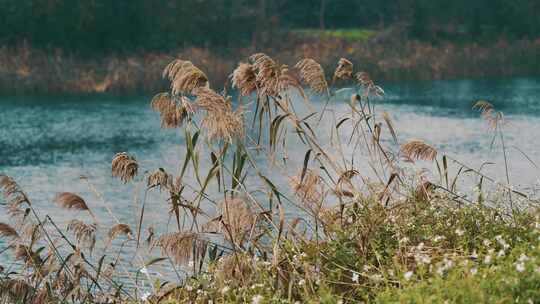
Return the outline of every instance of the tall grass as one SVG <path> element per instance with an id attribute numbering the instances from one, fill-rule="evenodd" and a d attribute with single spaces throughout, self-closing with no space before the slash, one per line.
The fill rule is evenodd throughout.
<path id="1" fill-rule="evenodd" d="M 82 303 L 139 302 L 162 303 L 347 303 L 415 300 L 429 292 L 440 300 L 460 301 L 461 290 L 439 292 L 442 279 L 475 281 L 481 275 L 499 283 L 507 272 L 513 281 L 507 283 L 507 291 L 486 286 L 482 291 L 488 299 L 511 299 L 525 303 L 540 298 L 539 243 L 540 225 L 536 200 L 509 183 L 501 183 L 422 140 L 400 138 L 389 113 L 376 113 L 376 99 L 384 97 L 384 91 L 369 74 L 356 68 L 350 60 L 340 58 L 330 82 L 322 66 L 312 58 L 304 58 L 290 67 L 263 53 L 251 55 L 231 73 L 232 87 L 240 92 L 235 103 L 225 87 L 221 92 L 207 77 L 203 69 L 184 59 L 172 60 L 162 73 L 170 83 L 170 90 L 156 95 L 149 105 L 159 114 L 163 127 L 182 129 L 186 146 L 183 163 L 174 173 L 161 168 L 144 168 L 144 164 L 128 153 L 122 152 L 112 157 L 111 172 L 116 179 L 165 194 L 172 225 L 163 220 L 163 227 L 145 226 L 146 199 L 142 199 L 135 227 L 119 221 L 106 205 L 109 215 L 117 224 L 103 228 L 84 198 L 75 193 L 59 193 L 56 205 L 78 213 L 66 228 L 60 227 L 48 216 L 43 216 L 17 182 L 8 176 L 0 176 L 0 183 L 11 222 L 0 224 L 0 234 L 16 262 L 1 273 L 1 299 L 7 303 L 46 303 L 67 302 Z M 124 246 L 110 247 L 115 238 L 136 246 L 131 264 L 139 270 L 135 273 L 126 272 L 118 261 Z M 332 106 L 337 96 L 329 84 L 351 87 L 348 113 L 335 113 Z M 148 269 L 159 262 L 168 262 L 178 280 L 165 281 Z M 478 186 L 465 195 L 458 190 L 459 180 L 466 174 L 477 176 Z M 496 112 L 485 104 L 477 104 L 488 122 Z M 262 166 L 261 158 L 264 164 L 282 173 L 280 179 L 272 178 Z M 326 104 L 321 112 L 313 111 L 312 98 L 319 98 Z M 300 146 L 306 152 L 302 155 L 289 155 L 289 145 Z M 357 155 L 365 155 L 367 160 L 359 163 Z M 99 193 L 85 177 L 93 192 Z"/>

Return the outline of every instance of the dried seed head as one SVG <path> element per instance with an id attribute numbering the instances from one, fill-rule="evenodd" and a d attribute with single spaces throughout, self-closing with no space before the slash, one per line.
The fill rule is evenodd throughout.
<path id="1" fill-rule="evenodd" d="M 159 190 L 165 189 L 172 190 L 173 186 L 173 181 L 174 179 L 172 175 L 167 173 L 163 168 L 158 169 L 148 176 L 147 181 L 147 186 L 150 188 L 159 187 Z"/>
<path id="2" fill-rule="evenodd" d="M 437 156 L 437 150 L 431 146 L 420 140 L 411 140 L 401 146 L 401 152 L 410 159 L 433 161 Z"/>
<path id="3" fill-rule="evenodd" d="M 0 189 L 2 190 L 8 206 L 8 211 L 21 211 L 19 207 L 23 204 L 31 205 L 26 195 L 15 181 L 14 179 L 6 175 L 0 174 Z"/>
<path id="4" fill-rule="evenodd" d="M 243 96 L 248 96 L 257 89 L 256 75 L 253 67 L 251 64 L 243 63 L 239 63 L 238 67 L 234 70 L 230 77 L 232 81 L 232 86 L 240 90 L 240 94 Z"/>
<path id="5" fill-rule="evenodd" d="M 343 79 L 341 80 L 351 79 L 353 75 L 353 63 L 348 60 L 344 58 L 341 58 L 338 63 L 338 65 L 334 73 L 334 78 L 337 79 Z"/>
<path id="6" fill-rule="evenodd" d="M 57 204 L 63 208 L 67 209 L 84 210 L 89 210 L 89 209 L 84 199 L 76 194 L 68 192 L 65 192 L 57 194 L 54 200 Z"/>
<path id="7" fill-rule="evenodd" d="M 298 62 L 295 67 L 299 69 L 300 75 L 304 82 L 308 84 L 312 90 L 320 94 L 328 92 L 328 85 L 326 81 L 324 71 L 320 64 L 314 60 L 310 58 L 306 58 Z"/>
<path id="8" fill-rule="evenodd" d="M 193 62 L 178 59 L 174 60 L 166 66 L 163 72 L 163 78 L 167 77 L 171 82 L 172 95 L 191 94 L 194 89 L 200 87 L 209 87 L 208 77 L 198 68 L 191 63 Z"/>
<path id="9" fill-rule="evenodd" d="M 275 61 L 270 57 L 263 53 L 258 53 L 249 57 L 253 67 L 256 72 L 256 82 L 260 90 L 260 94 L 271 96 L 277 96 L 278 92 L 279 76 L 279 68 Z"/>
<path id="10" fill-rule="evenodd" d="M 161 236 L 155 243 L 154 246 L 160 247 L 162 251 L 173 259 L 178 264 L 184 265 L 191 261 L 197 264 L 206 252 L 206 248 L 207 242 L 198 235 L 199 234 L 188 232 L 178 232 Z"/>
<path id="11" fill-rule="evenodd" d="M 307 98 L 300 82 L 291 72 L 285 64 L 281 69 L 279 77 L 279 84 L 278 84 L 280 93 L 281 92 L 286 91 L 292 88 L 296 89 L 300 94 L 304 100 L 307 100 Z"/>
<path id="12" fill-rule="evenodd" d="M 162 92 L 164 93 L 159 93 L 155 95 L 152 99 L 151 104 L 152 109 L 157 112 L 161 113 L 166 110 L 173 106 L 174 106 L 175 102 L 172 99 L 172 98 L 171 94 L 167 92 Z"/>
<path id="13" fill-rule="evenodd" d="M 112 177 L 118 177 L 125 183 L 133 179 L 137 174 L 138 169 L 138 165 L 134 157 L 130 156 L 125 152 L 120 152 L 122 153 L 117 153 L 114 157 L 112 161 Z"/>
<path id="14" fill-rule="evenodd" d="M 115 225 L 109 230 L 108 235 L 111 240 L 115 239 L 117 236 L 121 235 L 125 235 L 129 238 L 132 238 L 132 231 L 129 225 L 121 223 Z"/>
<path id="15" fill-rule="evenodd" d="M 0 223 L 0 237 L 5 238 L 10 238 L 14 239 L 19 238 L 19 236 L 17 232 L 14 228 L 9 225 L 4 223 Z"/>
<path id="16" fill-rule="evenodd" d="M 240 108 L 233 112 L 230 99 L 225 99 L 224 97 L 212 90 L 207 88 L 199 88 L 193 92 L 197 98 L 196 101 L 197 106 L 198 106 L 206 111 L 205 117 L 203 117 L 201 125 L 206 132 L 209 139 L 219 139 L 231 142 L 235 138 L 239 138 L 244 134 L 243 119 L 243 110 Z"/>
<path id="17" fill-rule="evenodd" d="M 319 211 L 327 192 L 325 189 L 320 177 L 314 170 L 307 169 L 303 177 L 301 173 L 291 179 L 291 185 L 294 191 L 296 196 L 306 208 L 313 212 L 317 212 Z"/>
<path id="18" fill-rule="evenodd" d="M 38 253 L 34 252 L 31 248 L 25 245 L 21 244 L 17 244 L 13 249 L 14 256 L 15 260 L 18 260 L 23 261 L 28 265 L 30 265 L 37 266 L 42 264 L 42 260 Z"/>
<path id="19" fill-rule="evenodd" d="M 367 72 L 360 72 L 356 74 L 356 78 L 359 83 L 363 86 L 364 90 L 364 96 L 383 96 L 385 93 L 383 89 L 380 86 L 376 85 Z"/>
<path id="20" fill-rule="evenodd" d="M 67 227 L 67 231 L 72 231 L 75 237 L 79 243 L 87 247 L 91 252 L 94 249 L 96 241 L 96 224 L 87 224 L 82 221 L 74 219 L 74 220 L 70 221 Z"/>
<path id="21" fill-rule="evenodd" d="M 211 232 L 223 234 L 227 240 L 236 244 L 242 244 L 248 234 L 252 229 L 255 224 L 256 216 L 251 210 L 246 200 L 242 198 L 226 198 L 218 204 L 218 216 L 214 219 L 206 224 L 203 228 L 205 232 Z"/>
<path id="22" fill-rule="evenodd" d="M 493 105 L 486 101 L 479 101 L 474 104 L 473 109 L 479 110 L 483 119 L 488 123 L 489 128 L 493 130 L 497 129 L 497 128 L 500 123 L 504 123 L 504 115 L 501 111 L 496 111 Z"/>

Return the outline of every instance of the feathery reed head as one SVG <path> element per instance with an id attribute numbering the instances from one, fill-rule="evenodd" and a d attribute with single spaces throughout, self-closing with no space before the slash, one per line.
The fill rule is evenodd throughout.
<path id="1" fill-rule="evenodd" d="M 299 69 L 300 75 L 304 82 L 308 84 L 312 90 L 320 94 L 322 94 L 328 91 L 328 84 L 327 84 L 324 71 L 320 64 L 314 60 L 310 58 L 305 58 L 298 62 L 295 67 Z"/>
<path id="2" fill-rule="evenodd" d="M 115 225 L 109 230 L 108 235 L 111 240 L 115 239 L 117 236 L 121 235 L 125 235 L 129 238 L 133 237 L 132 236 L 132 231 L 129 225 L 122 223 L 120 223 Z"/>
<path id="3" fill-rule="evenodd" d="M 173 177 L 172 175 L 167 173 L 163 168 L 159 168 L 148 176 L 147 181 L 147 186 L 150 188 L 159 187 L 159 190 L 165 189 L 169 189 L 169 190 L 173 188 Z"/>
<path id="4" fill-rule="evenodd" d="M 178 59 L 174 60 L 166 66 L 163 72 L 163 78 L 167 77 L 171 82 L 172 95 L 189 94 L 196 88 L 201 87 L 208 87 L 209 84 L 207 76 L 198 68 L 191 63 L 193 62 Z"/>
<path id="5" fill-rule="evenodd" d="M 237 244 L 241 244 L 245 239 L 246 235 L 251 231 L 256 220 L 256 215 L 252 212 L 245 198 L 233 198 L 227 197 L 218 204 L 218 217 L 207 223 L 203 228 L 205 232 L 209 232 L 220 233 L 224 235 L 226 239 Z"/>
<path id="6" fill-rule="evenodd" d="M 67 231 L 72 231 L 75 237 L 79 243 L 87 247 L 91 252 L 94 249 L 96 241 L 96 224 L 87 224 L 82 221 L 74 219 L 69 222 L 67 227 Z"/>
<path id="7" fill-rule="evenodd" d="M 83 198 L 76 194 L 68 192 L 65 192 L 57 194 L 54 200 L 58 205 L 66 209 L 85 210 L 89 210 L 89 209 L 86 203 Z"/>
<path id="8" fill-rule="evenodd" d="M 334 73 L 334 78 L 344 80 L 351 79 L 353 75 L 353 66 L 352 62 L 344 58 L 341 58 L 338 63 L 338 65 Z"/>
<path id="9" fill-rule="evenodd" d="M 0 237 L 5 238 L 10 238 L 15 239 L 19 237 L 19 235 L 15 229 L 9 225 L 4 223 L 0 223 Z"/>
<path id="10" fill-rule="evenodd" d="M 152 99 L 151 102 L 151 106 L 154 111 L 162 113 L 164 111 L 168 109 L 175 104 L 170 93 L 166 92 L 156 94 Z"/>
<path id="11" fill-rule="evenodd" d="M 3 192 L 3 194 L 8 204 L 8 208 L 19 209 L 19 206 L 24 203 L 30 206 L 30 202 L 26 195 L 15 181 L 14 179 L 6 175 L 0 174 L 0 188 Z"/>
<path id="12" fill-rule="evenodd" d="M 294 191 L 296 196 L 306 207 L 312 211 L 318 211 L 323 200 L 326 194 L 324 187 L 319 174 L 314 171 L 310 169 L 306 169 L 304 176 L 300 173 L 292 178 L 290 184 Z"/>
<path id="13" fill-rule="evenodd" d="M 286 91 L 290 88 L 292 88 L 296 89 L 305 100 L 307 100 L 304 90 L 299 80 L 290 72 L 289 68 L 285 65 L 284 64 L 281 68 L 280 73 L 278 80 L 278 85 L 280 93 L 281 92 Z"/>
<path id="14" fill-rule="evenodd" d="M 376 96 L 383 96 L 385 93 L 383 89 L 380 86 L 376 85 L 367 72 L 359 72 L 355 75 L 357 80 L 364 88 L 364 95 L 367 96 L 373 95 Z"/>
<path id="15" fill-rule="evenodd" d="M 401 146 L 401 152 L 410 159 L 433 161 L 437 156 L 437 150 L 423 141 L 419 140 L 411 140 Z"/>
<path id="16" fill-rule="evenodd" d="M 249 59 L 252 63 L 253 68 L 256 72 L 256 82 L 260 89 L 260 93 L 265 95 L 272 96 L 276 96 L 278 93 L 279 68 L 275 61 L 270 57 L 263 53 L 257 53 L 250 56 Z"/>
<path id="17" fill-rule="evenodd" d="M 114 157 L 112 161 L 112 177 L 118 177 L 125 183 L 133 179 L 137 174 L 138 169 L 138 165 L 134 157 L 130 156 L 125 152 L 120 152 L 122 153 L 117 153 Z"/>
<path id="18" fill-rule="evenodd" d="M 504 122 L 504 116 L 502 112 L 498 111 L 495 110 L 494 106 L 490 103 L 486 101 L 478 101 L 473 105 L 473 109 L 476 109 L 480 111 L 483 118 L 488 124 L 489 128 L 493 130 L 497 128 L 499 124 Z"/>
<path id="19" fill-rule="evenodd" d="M 197 233 L 187 232 L 177 232 L 175 233 L 167 234 L 160 237 L 155 242 L 154 246 L 158 246 L 166 254 L 178 264 L 184 265 L 188 262 L 192 261 L 196 264 L 203 256 L 206 251 L 207 242 L 200 237 Z"/>
<path id="20" fill-rule="evenodd" d="M 248 96 L 257 89 L 257 85 L 256 76 L 254 68 L 251 64 L 241 62 L 238 66 L 233 72 L 230 76 L 232 83 L 232 87 L 239 89 L 241 96 Z"/>
<path id="21" fill-rule="evenodd" d="M 194 91 L 196 98 L 196 105 L 205 110 L 207 114 L 203 117 L 201 125 L 206 132 L 209 139 L 220 139 L 231 142 L 233 138 L 238 138 L 242 136 L 244 131 L 242 115 L 242 109 L 240 108 L 233 112 L 230 99 L 225 99 L 224 97 L 212 90 L 207 88 L 199 88 Z"/>

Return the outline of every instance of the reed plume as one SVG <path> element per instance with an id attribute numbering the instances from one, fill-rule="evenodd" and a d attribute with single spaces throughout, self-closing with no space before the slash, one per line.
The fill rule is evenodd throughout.
<path id="1" fill-rule="evenodd" d="M 401 152 L 410 159 L 433 161 L 437 156 L 437 150 L 431 146 L 420 140 L 411 140 L 401 146 Z"/>
<path id="2" fill-rule="evenodd" d="M 134 157 L 130 156 L 125 152 L 120 152 L 122 153 L 117 153 L 114 157 L 112 161 L 112 177 L 118 177 L 125 183 L 126 183 L 133 179 L 137 174 L 138 169 L 138 165 Z"/>
<path id="3" fill-rule="evenodd" d="M 221 233 L 231 242 L 238 244 L 240 244 L 244 241 L 246 236 L 252 229 L 255 224 L 256 216 L 251 210 L 245 198 L 231 198 L 227 197 L 218 204 L 218 216 L 214 219 L 206 224 L 202 229 L 206 232 Z"/>
<path id="4" fill-rule="evenodd" d="M 285 64 L 281 69 L 278 81 L 279 91 L 281 92 L 286 91 L 292 88 L 296 89 L 304 100 L 307 100 L 307 96 L 306 96 L 303 88 L 299 80 L 293 75 L 292 74 L 289 69 Z"/>
<path id="5" fill-rule="evenodd" d="M 15 260 L 19 260 L 24 262 L 28 265 L 30 266 L 32 265 L 36 267 L 42 264 L 42 260 L 39 254 L 31 249 L 29 246 L 22 244 L 16 244 L 13 248 L 13 252 Z"/>
<path id="6" fill-rule="evenodd" d="M 339 79 L 344 80 L 351 79 L 353 75 L 353 63 L 348 60 L 344 58 L 342 58 L 338 61 L 338 65 L 334 73 L 334 79 Z"/>
<path id="7" fill-rule="evenodd" d="M 316 212 L 320 209 L 320 206 L 326 194 L 325 190 L 320 177 L 316 172 L 310 169 L 306 169 L 304 176 L 300 173 L 292 178 L 290 183 L 292 187 L 297 198 L 300 199 L 301 203 L 305 206 L 310 210 Z"/>
<path id="8" fill-rule="evenodd" d="M 92 252 L 95 246 L 96 240 L 96 224 L 87 224 L 82 221 L 74 219 L 69 222 L 67 227 L 67 231 L 72 231 L 75 237 L 79 243 L 84 245 Z"/>
<path id="9" fill-rule="evenodd" d="M 163 72 L 163 78 L 167 77 L 171 82 L 172 95 L 191 94 L 194 89 L 196 88 L 209 86 L 208 77 L 198 68 L 191 63 L 193 62 L 177 59 L 174 60 L 166 66 Z"/>
<path id="10" fill-rule="evenodd" d="M 86 203 L 83 198 L 76 194 L 68 192 L 63 192 L 58 194 L 57 194 L 54 200 L 57 204 L 63 208 L 67 209 L 84 210 L 89 210 L 89 209 Z"/>
<path id="11" fill-rule="evenodd" d="M 121 235 L 125 235 L 129 238 L 133 237 L 132 236 L 132 231 L 129 225 L 122 223 L 118 223 L 120 224 L 117 224 L 112 227 L 111 228 L 108 233 L 109 238 L 112 240 Z"/>
<path id="12" fill-rule="evenodd" d="M 383 89 L 379 86 L 376 85 L 367 72 L 360 72 L 356 74 L 356 78 L 359 83 L 363 86 L 364 90 L 364 96 L 372 96 L 370 95 L 379 96 L 383 96 L 385 93 Z"/>
<path id="13" fill-rule="evenodd" d="M 326 81 L 324 71 L 320 64 L 314 60 L 310 58 L 305 58 L 297 63 L 295 66 L 299 70 L 301 79 L 307 83 L 312 90 L 320 94 L 328 92 L 328 85 Z"/>
<path id="14" fill-rule="evenodd" d="M 151 102 L 151 106 L 154 111 L 161 113 L 168 109 L 175 104 L 170 93 L 166 92 L 156 94 L 152 99 Z"/>
<path id="15" fill-rule="evenodd" d="M 502 112 L 498 111 L 495 110 L 494 106 L 490 103 L 486 101 L 478 101 L 473 105 L 473 109 L 478 109 L 481 113 L 482 118 L 486 121 L 490 129 L 495 130 L 500 123 L 504 122 L 504 116 Z"/>
<path id="16" fill-rule="evenodd" d="M 254 68 L 251 64 L 245 63 L 239 63 L 238 67 L 234 70 L 230 77 L 232 81 L 232 87 L 239 89 L 241 96 L 248 96 L 252 93 L 257 90 L 257 77 L 255 73 Z"/>
<path id="17" fill-rule="evenodd" d="M 182 265 L 186 265 L 188 261 L 196 264 L 202 258 L 206 251 L 207 242 L 200 237 L 197 233 L 189 232 L 177 232 L 164 235 L 158 238 L 155 242 L 154 246 L 157 246 L 161 248 L 162 252 L 169 256 L 176 263 Z"/>
<path id="18" fill-rule="evenodd" d="M 163 168 L 159 168 L 148 176 L 147 179 L 147 186 L 150 188 L 158 187 L 161 192 L 162 189 L 166 189 L 171 190 L 173 187 L 173 177 L 172 175 L 167 173 Z"/>
<path id="19" fill-rule="evenodd" d="M 238 138 L 242 136 L 244 132 L 243 121 L 242 117 L 243 113 L 242 109 L 240 108 L 233 112 L 230 98 L 226 99 L 221 95 L 210 89 L 206 88 L 199 88 L 194 91 L 196 98 L 196 104 L 207 112 L 206 113 L 202 120 L 201 125 L 206 132 L 209 139 L 220 139 L 231 142 L 233 138 Z"/>
<path id="20" fill-rule="evenodd" d="M 256 82 L 258 85 L 261 94 L 271 96 L 277 96 L 279 90 L 278 86 L 279 82 L 279 68 L 275 61 L 270 57 L 263 53 L 257 53 L 250 56 L 249 59 L 252 63 L 253 68 L 256 72 Z"/>
<path id="21" fill-rule="evenodd" d="M 15 229 L 9 225 L 4 223 L 0 223 L 0 237 L 5 238 L 9 238 L 14 239 L 19 238 L 19 235 Z"/>
<path id="22" fill-rule="evenodd" d="M 8 209 L 12 209 L 13 212 L 21 211 L 19 207 L 21 204 L 26 203 L 29 207 L 31 204 L 29 200 L 26 195 L 20 187 L 15 181 L 14 179 L 6 175 L 0 174 L 0 189 L 2 189 L 4 197 L 8 205 Z"/>

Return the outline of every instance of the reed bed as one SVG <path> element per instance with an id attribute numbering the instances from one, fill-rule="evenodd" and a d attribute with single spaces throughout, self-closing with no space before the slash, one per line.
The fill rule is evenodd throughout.
<path id="1" fill-rule="evenodd" d="M 536 39 L 509 42 L 503 38 L 487 45 L 444 43 L 433 45 L 429 43 L 410 40 L 400 36 L 384 37 L 376 37 L 371 40 L 353 41 L 332 37 L 312 37 L 291 33 L 287 36 L 276 36 L 275 41 L 269 41 L 270 47 L 258 47 L 265 53 L 273 55 L 281 62 L 292 62 L 299 58 L 314 58 L 326 71 L 334 71 L 335 63 L 345 54 L 351 61 L 362 63 L 373 77 L 381 81 L 424 80 L 481 77 L 537 76 L 540 70 L 536 59 L 540 49 L 540 41 Z M 157 52 L 123 55 L 111 55 L 101 58 L 85 58 L 64 53 L 60 50 L 39 50 L 26 45 L 15 48 L 0 47 L 0 92 L 5 94 L 14 93 L 85 93 L 102 92 L 125 93 L 153 93 L 161 89 L 167 82 L 159 76 L 163 67 L 176 58 L 189 58 L 195 66 L 204 66 L 206 74 L 212 83 L 221 85 L 227 81 L 230 72 L 235 66 L 238 58 L 246 58 L 253 52 L 251 48 L 239 47 L 221 53 L 213 49 L 189 48 L 167 53 Z"/>
<path id="2" fill-rule="evenodd" d="M 0 235 L 6 252 L 11 252 L 14 263 L 1 272 L 0 299 L 6 303 L 299 303 L 418 302 L 427 297 L 433 302 L 468 302 L 505 300 L 527 303 L 540 299 L 540 222 L 537 199 L 512 184 L 509 175 L 505 184 L 419 139 L 401 139 L 389 113 L 376 113 L 375 102 L 384 96 L 384 91 L 369 74 L 357 68 L 350 59 L 337 60 L 333 73 L 326 73 L 322 65 L 312 58 L 302 58 L 298 63 L 286 65 L 262 52 L 245 58 L 230 75 L 233 86 L 239 92 L 237 101 L 209 80 L 203 66 L 199 67 L 185 58 L 173 59 L 165 68 L 163 75 L 170 83 L 168 91 L 158 94 L 148 103 L 161 119 L 163 128 L 181 128 L 186 144 L 182 165 L 176 173 L 160 168 L 145 168 L 144 162 L 123 151 L 111 157 L 111 175 L 125 184 L 135 184 L 165 195 L 172 224 L 161 227 L 145 227 L 145 199 L 141 203 L 135 227 L 122 223 L 110 212 L 116 225 L 105 227 L 106 235 L 100 235 L 100 222 L 82 196 L 69 192 L 60 193 L 55 200 L 58 206 L 78 214 L 65 229 L 35 208 L 30 197 L 11 177 L 0 175 L 5 208 L 12 216 L 10 223 L 0 223 Z M 131 263 L 139 271 L 127 278 L 135 286 L 128 289 L 118 277 L 122 270 L 110 250 L 123 250 L 109 245 L 114 240 L 134 244 L 137 249 Z M 349 87 L 352 92 L 347 113 L 338 117 L 331 105 L 337 98 L 331 84 Z M 176 281 L 165 281 L 148 270 L 158 262 L 169 262 L 171 272 L 183 271 Z M 486 102 L 475 104 L 490 126 L 500 114 Z M 457 186 L 465 174 L 475 176 L 478 182 L 473 191 L 463 194 Z M 258 164 L 261 157 L 289 183 L 273 180 Z M 503 120 L 496 119 L 495 128 L 490 129 L 504 144 Z M 303 146 L 306 154 L 291 156 L 287 153 L 290 144 Z M 312 111 L 311 98 L 318 98 L 326 104 L 321 112 Z M 358 154 L 367 155 L 367 163 L 355 161 Z M 101 251 L 95 244 L 104 238 L 107 245 Z M 462 288 L 464 283 L 481 285 L 478 289 Z M 330 142 L 322 142 L 324 131 L 330 134 Z M 300 115 L 300 103 L 309 112 Z M 323 130 L 324 121 L 330 121 L 329 130 Z M 206 206 L 214 206 L 214 212 L 208 212 Z"/>

